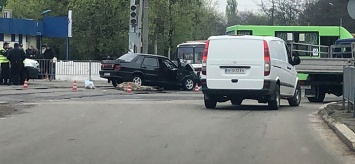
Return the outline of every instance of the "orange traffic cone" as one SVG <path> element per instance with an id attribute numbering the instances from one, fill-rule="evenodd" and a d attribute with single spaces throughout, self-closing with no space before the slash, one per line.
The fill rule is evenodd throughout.
<path id="1" fill-rule="evenodd" d="M 197 92 L 199 91 L 199 88 L 197 83 L 196 82 L 195 89 L 194 91 Z"/>
<path id="2" fill-rule="evenodd" d="M 131 84 L 129 82 L 128 85 L 126 92 L 127 90 L 127 93 L 131 93 L 132 91 Z"/>
<path id="3" fill-rule="evenodd" d="M 28 83 L 26 79 L 24 82 L 23 89 L 27 89 L 28 87 Z"/>
<path id="4" fill-rule="evenodd" d="M 74 80 L 74 83 L 72 89 L 73 92 L 77 91 L 77 87 L 76 80 Z"/>

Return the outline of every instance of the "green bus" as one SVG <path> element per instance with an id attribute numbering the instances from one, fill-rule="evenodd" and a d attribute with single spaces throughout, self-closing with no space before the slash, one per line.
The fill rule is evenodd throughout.
<path id="1" fill-rule="evenodd" d="M 344 28 L 340 26 L 274 26 L 252 25 L 237 25 L 233 26 L 227 27 L 226 32 L 227 35 L 244 35 L 267 36 L 273 36 L 278 37 L 288 42 L 294 42 L 307 44 L 318 45 L 329 46 L 333 45 L 336 40 L 341 39 L 353 38 L 352 34 Z M 315 57 L 319 57 L 321 56 L 313 56 L 308 53 L 300 53 L 300 58 Z M 307 80 L 307 74 L 299 74 L 299 80 Z M 310 47 L 304 46 L 306 47 L 298 47 L 298 49 L 305 50 Z M 321 47 L 319 51 L 322 51 Z"/>

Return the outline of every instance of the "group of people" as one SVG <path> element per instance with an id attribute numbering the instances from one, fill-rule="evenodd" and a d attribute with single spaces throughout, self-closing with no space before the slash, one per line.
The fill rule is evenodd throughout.
<path id="1" fill-rule="evenodd" d="M 10 84 L 17 85 L 23 85 L 25 79 L 23 74 L 24 70 L 24 61 L 26 58 L 26 54 L 22 47 L 21 47 L 19 43 L 14 43 L 14 49 L 10 48 L 10 44 L 7 42 L 3 42 L 3 46 L 0 50 L 0 62 L 1 66 L 0 77 L 0 85 L 12 85 Z"/>

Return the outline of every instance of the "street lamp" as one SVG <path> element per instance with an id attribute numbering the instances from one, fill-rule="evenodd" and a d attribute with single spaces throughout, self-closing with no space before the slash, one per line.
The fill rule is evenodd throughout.
<path id="1" fill-rule="evenodd" d="M 341 37 L 341 32 L 342 22 L 342 18 L 340 18 L 339 31 L 339 40 Z M 331 2 L 329 2 L 329 5 L 333 7 L 334 7 L 334 4 Z"/>
<path id="2" fill-rule="evenodd" d="M 43 16 L 44 16 L 52 11 L 49 9 L 46 10 L 45 10 L 40 14 Z"/>
<path id="3" fill-rule="evenodd" d="M 43 26 L 43 33 L 41 33 L 40 38 L 40 54 L 42 57 L 43 52 L 42 54 L 42 38 L 44 31 L 45 28 L 44 27 L 45 27 L 44 20 L 43 18 L 49 13 L 53 10 L 48 9 L 46 10 L 45 10 L 41 13 L 42 17 Z"/>

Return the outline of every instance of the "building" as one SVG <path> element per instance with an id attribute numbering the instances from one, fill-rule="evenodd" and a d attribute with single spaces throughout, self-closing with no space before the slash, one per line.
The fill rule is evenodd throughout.
<path id="1" fill-rule="evenodd" d="M 14 43 L 18 43 L 23 44 L 24 49 L 26 49 L 32 45 L 38 49 L 41 49 L 41 41 L 43 37 L 54 38 L 66 38 L 71 37 L 71 26 L 72 24 L 71 17 L 57 17 L 43 16 L 43 21 L 36 21 L 32 19 L 22 19 L 12 18 L 12 10 L 4 9 L 0 16 L 0 42 L 1 46 L 4 42 L 9 42 L 11 47 L 13 47 Z"/>
<path id="2" fill-rule="evenodd" d="M 9 42 L 11 47 L 13 47 L 14 43 L 18 43 L 23 44 L 24 49 L 26 49 L 32 45 L 35 47 L 39 48 L 37 43 L 37 35 L 39 30 L 37 22 L 31 19 L 18 19 L 12 18 L 12 11 L 10 10 L 4 9 L 1 14 L 0 23 L 0 43 L 2 46 L 4 42 Z"/>

